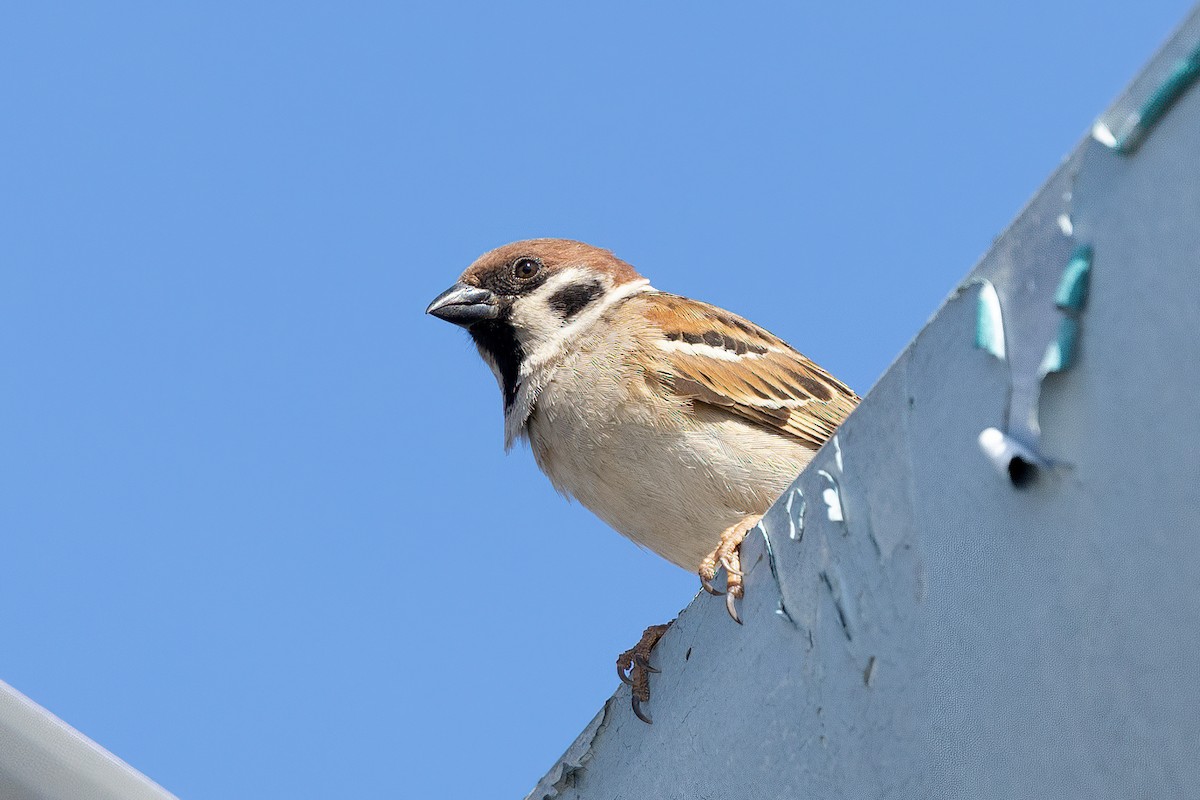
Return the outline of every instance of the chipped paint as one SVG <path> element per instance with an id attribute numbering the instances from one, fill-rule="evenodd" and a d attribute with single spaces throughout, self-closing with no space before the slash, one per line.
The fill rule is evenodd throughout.
<path id="1" fill-rule="evenodd" d="M 576 786 L 577 780 L 591 758 L 593 745 L 606 728 L 609 708 L 614 701 L 611 697 L 548 773 L 544 776 L 527 796 L 525 800 L 554 800 L 560 797 L 563 791 Z"/>
<path id="2" fill-rule="evenodd" d="M 820 576 L 834 603 L 840 625 L 846 638 L 853 639 L 853 603 L 840 570 L 835 566 L 829 565 L 820 572 Z"/>
<path id="3" fill-rule="evenodd" d="M 785 507 L 789 529 L 789 538 L 793 541 L 799 541 L 803 538 L 804 530 L 804 516 L 807 504 L 802 490 L 797 487 L 786 492 Z"/>
<path id="4" fill-rule="evenodd" d="M 829 486 L 822 491 L 821 496 L 826 506 L 827 517 L 830 521 L 839 522 L 845 521 L 838 482 L 829 471 L 822 469 L 817 473 L 828 482 Z"/>
<path id="5" fill-rule="evenodd" d="M 794 626 L 799 626 L 789 611 L 783 583 L 780 578 L 780 571 L 767 527 L 761 522 L 754 527 L 761 533 L 772 578 L 779 593 L 779 599 L 774 613 L 786 620 Z"/>
<path id="6" fill-rule="evenodd" d="M 1096 137 L 1124 157 L 1134 154 L 1152 130 L 1200 76 L 1200 46 L 1187 56 L 1176 62 L 1164 80 L 1137 111 L 1127 116 L 1122 122 L 1119 134 L 1105 127 L 1102 134 L 1105 138 Z"/>
<path id="7" fill-rule="evenodd" d="M 1055 294 L 1055 304 L 1062 311 L 1078 313 L 1084 309 L 1090 284 L 1093 251 L 1090 245 L 1081 245 L 1074 252 L 1064 271 Z"/>
<path id="8" fill-rule="evenodd" d="M 975 347 L 984 350 L 1000 360 L 1005 360 L 1006 354 L 1003 313 L 999 296 L 994 284 L 990 280 L 982 279 L 977 297 L 977 309 L 975 337 Z"/>

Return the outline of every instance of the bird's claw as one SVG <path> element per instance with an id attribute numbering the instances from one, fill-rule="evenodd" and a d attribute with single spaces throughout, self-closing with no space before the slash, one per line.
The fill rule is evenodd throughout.
<path id="1" fill-rule="evenodd" d="M 716 548 L 701 562 L 699 573 L 703 588 L 711 594 L 718 596 L 725 595 L 727 610 L 731 618 L 740 625 L 742 621 L 738 612 L 736 600 L 743 595 L 744 574 L 741 565 L 739 548 L 746 535 L 761 519 L 761 515 L 749 515 L 723 532 Z M 724 568 L 726 575 L 726 592 L 722 592 L 714 588 L 712 582 L 715 578 L 719 567 Z"/>
<path id="2" fill-rule="evenodd" d="M 635 653 L 634 658 L 634 662 L 635 664 L 648 672 L 656 674 L 661 672 L 661 670 L 651 666 L 647 658 L 640 653 Z"/>
<path id="3" fill-rule="evenodd" d="M 644 722 L 652 724 L 650 717 L 642 711 L 641 704 L 650 700 L 649 675 L 659 673 L 661 670 L 650 665 L 649 658 L 652 649 L 665 632 L 671 623 L 647 627 L 637 645 L 620 654 L 617 659 L 617 672 L 621 681 L 631 687 L 632 707 L 635 715 Z"/>
<path id="4" fill-rule="evenodd" d="M 633 682 L 626 672 L 627 666 L 623 666 L 619 657 L 617 665 L 617 674 L 622 683 L 633 687 Z"/>
<path id="5" fill-rule="evenodd" d="M 640 698 L 635 695 L 632 698 L 632 708 L 635 715 L 642 721 L 647 724 L 653 724 L 652 719 L 642 711 Z"/>
<path id="6" fill-rule="evenodd" d="M 742 625 L 743 623 L 738 613 L 735 601 L 736 597 L 732 593 L 727 595 L 726 596 L 726 607 L 730 616 L 737 624 Z"/>

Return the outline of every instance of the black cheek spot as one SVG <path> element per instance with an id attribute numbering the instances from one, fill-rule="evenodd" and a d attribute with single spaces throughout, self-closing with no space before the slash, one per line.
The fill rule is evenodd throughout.
<path id="1" fill-rule="evenodd" d="M 549 302 L 550 307 L 565 321 L 570 320 L 604 293 L 604 288 L 597 280 L 584 283 L 571 285 L 563 288 L 550 297 Z"/>

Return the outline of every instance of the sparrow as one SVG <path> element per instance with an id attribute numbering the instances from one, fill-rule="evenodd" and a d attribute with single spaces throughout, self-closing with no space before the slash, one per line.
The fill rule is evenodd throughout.
<path id="1" fill-rule="evenodd" d="M 706 591 L 721 594 L 712 584 L 721 566 L 725 569 L 728 614 L 740 624 L 734 600 L 744 594 L 739 544 L 859 402 L 853 391 L 770 332 L 725 309 L 657 290 L 630 265 L 607 250 L 576 241 L 545 238 L 508 243 L 477 258 L 454 285 L 430 302 L 427 313 L 465 328 L 498 382 L 503 402 L 505 449 L 527 440 L 537 464 L 561 494 L 577 500 L 622 534 L 680 567 L 697 572 Z M 649 699 L 649 653 L 668 625 L 647 627 L 640 643 L 617 658 L 618 675 L 633 687 L 633 708 L 638 717 L 650 723 L 640 706 Z"/>

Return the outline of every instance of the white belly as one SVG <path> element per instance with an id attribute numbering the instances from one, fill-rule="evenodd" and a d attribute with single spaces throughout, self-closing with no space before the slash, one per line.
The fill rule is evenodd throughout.
<path id="1" fill-rule="evenodd" d="M 715 546 L 720 533 L 749 514 L 763 513 L 812 457 L 811 449 L 721 410 L 701 405 L 695 415 L 681 403 L 647 402 L 645 386 L 618 384 L 617 373 L 589 372 L 586 380 L 570 368 L 557 370 L 541 392 L 527 426 L 535 459 L 559 491 L 575 498 L 618 531 L 683 568 L 693 571 Z"/>

